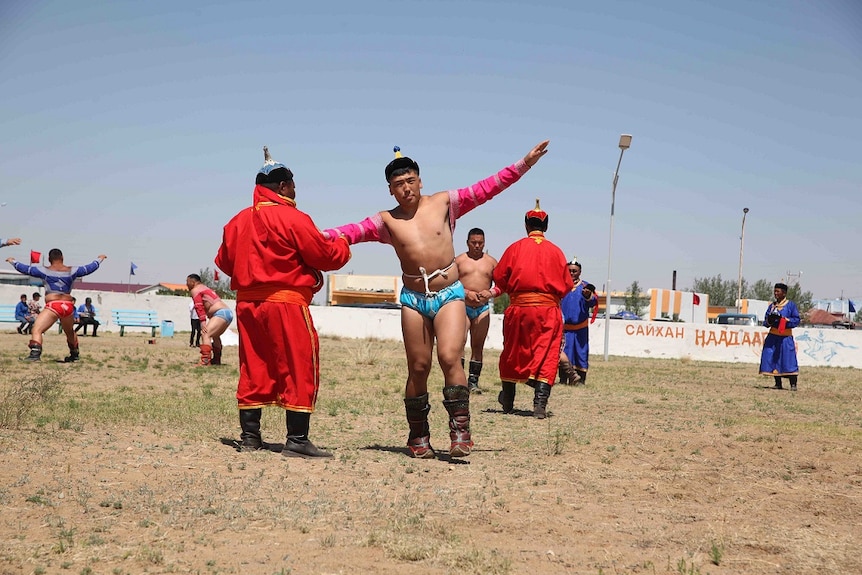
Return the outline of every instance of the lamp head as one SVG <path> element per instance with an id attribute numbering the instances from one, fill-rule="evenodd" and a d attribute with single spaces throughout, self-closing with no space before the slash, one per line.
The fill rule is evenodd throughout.
<path id="1" fill-rule="evenodd" d="M 745 207 L 743 211 L 745 215 L 746 214 L 749 212 L 749 208 Z"/>
<path id="2" fill-rule="evenodd" d="M 619 147 L 621 150 L 625 150 L 629 148 L 631 144 L 632 139 L 632 135 L 626 134 L 621 134 L 619 142 Z"/>

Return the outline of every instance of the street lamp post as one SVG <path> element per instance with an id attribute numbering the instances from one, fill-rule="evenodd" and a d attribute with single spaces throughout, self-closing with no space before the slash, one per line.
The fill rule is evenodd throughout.
<path id="1" fill-rule="evenodd" d="M 736 305 L 738 313 L 741 309 L 742 283 L 743 250 L 744 248 L 744 233 L 746 216 L 749 210 L 746 206 L 743 210 L 742 226 L 740 240 L 739 270 L 738 271 L 738 289 Z"/>
<path id="2" fill-rule="evenodd" d="M 615 194 L 618 181 L 620 167 L 624 152 L 631 146 L 632 136 L 628 134 L 621 134 L 619 142 L 620 154 L 617 167 L 615 171 L 613 179 L 610 215 L 609 247 L 608 250 L 608 266 L 607 281 L 605 287 L 605 330 L 604 353 L 604 361 L 608 361 L 609 353 L 610 309 L 611 293 L 611 275 L 612 253 L 612 247 L 614 223 L 615 199 Z"/>

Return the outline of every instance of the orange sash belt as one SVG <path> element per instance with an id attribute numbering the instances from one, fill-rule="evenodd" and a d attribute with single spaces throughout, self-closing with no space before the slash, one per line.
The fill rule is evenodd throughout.
<path id="1" fill-rule="evenodd" d="M 769 331 L 769 334 L 781 336 L 791 336 L 792 334 L 792 329 L 790 328 L 785 328 L 783 332 L 778 330 L 780 329 L 772 327 Z"/>
<path id="2" fill-rule="evenodd" d="M 510 295 L 510 305 L 527 307 L 548 306 L 559 306 L 561 301 L 559 297 L 552 294 L 537 292 L 515 292 Z"/>
<path id="3" fill-rule="evenodd" d="M 299 288 L 281 288 L 269 286 L 254 286 L 256 287 L 244 288 L 237 290 L 237 301 L 262 301 L 294 304 L 308 306 L 312 300 L 313 294 L 310 288 L 301 287 Z"/>
<path id="4" fill-rule="evenodd" d="M 577 331 L 584 328 L 588 327 L 589 323 L 589 318 L 577 324 L 564 324 L 564 331 Z"/>

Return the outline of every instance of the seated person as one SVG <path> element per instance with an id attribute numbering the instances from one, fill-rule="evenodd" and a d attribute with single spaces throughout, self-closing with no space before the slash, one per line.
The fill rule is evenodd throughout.
<path id="1" fill-rule="evenodd" d="M 34 292 L 32 295 L 32 300 L 28 304 L 29 313 L 33 315 L 35 319 L 38 316 L 42 309 L 41 303 L 40 302 L 41 298 L 41 294 L 38 292 Z"/>
<path id="2" fill-rule="evenodd" d="M 26 294 L 21 294 L 20 299 L 15 309 L 15 319 L 21 322 L 17 329 L 18 334 L 29 334 L 32 329 L 36 316 L 31 313 L 28 304 Z"/>
<path id="3" fill-rule="evenodd" d="M 97 330 L 100 323 L 96 318 L 97 310 L 92 304 L 92 298 L 87 297 L 84 304 L 83 304 L 76 309 L 79 316 L 78 324 L 75 328 L 75 333 L 83 326 L 83 335 L 87 336 L 87 326 L 93 325 L 93 331 L 92 336 L 97 338 Z"/>

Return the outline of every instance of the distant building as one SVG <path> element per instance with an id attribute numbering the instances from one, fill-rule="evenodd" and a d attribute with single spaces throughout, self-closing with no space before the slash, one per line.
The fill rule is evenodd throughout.
<path id="1" fill-rule="evenodd" d="M 327 279 L 327 305 L 334 306 L 340 305 L 355 306 L 399 306 L 399 295 L 402 284 L 400 276 L 355 275 L 351 274 L 328 274 Z"/>
<path id="2" fill-rule="evenodd" d="M 175 291 L 180 290 L 187 290 L 186 284 L 172 283 L 163 282 L 158 284 L 138 284 L 86 281 L 86 277 L 75 281 L 73 290 L 82 290 L 121 293 L 154 294 L 161 290 Z M 0 285 L 14 285 L 38 287 L 42 286 L 42 280 L 19 273 L 14 270 L 0 270 Z"/>
<path id="3" fill-rule="evenodd" d="M 42 280 L 19 273 L 13 269 L 14 270 L 0 270 L 0 284 L 9 285 L 32 286 L 42 286 Z"/>

